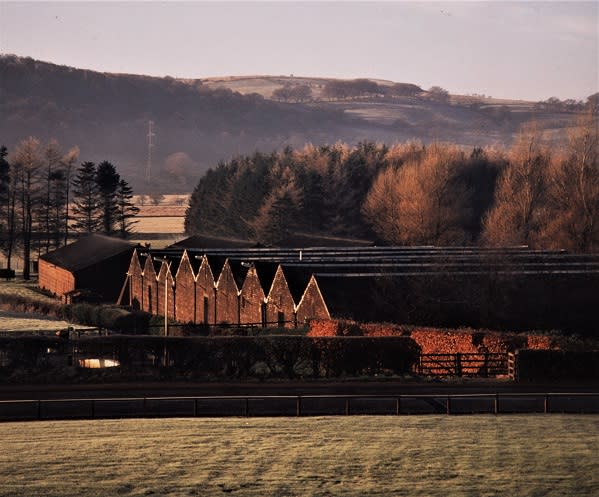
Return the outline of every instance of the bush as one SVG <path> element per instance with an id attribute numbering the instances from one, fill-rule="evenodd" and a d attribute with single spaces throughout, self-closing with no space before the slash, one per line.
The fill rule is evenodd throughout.
<path id="1" fill-rule="evenodd" d="M 316 338 L 301 336 L 271 336 L 246 337 L 234 336 L 204 337 L 116 336 L 87 338 L 78 342 L 77 346 L 81 353 L 92 355 L 100 353 L 119 357 L 122 367 L 130 368 L 145 362 L 145 366 L 155 365 L 152 358 L 168 357 L 168 367 L 175 371 L 199 374 L 212 377 L 227 378 L 238 378 L 253 377 L 253 371 L 260 371 L 260 377 L 264 377 L 264 364 L 268 369 L 270 378 L 299 378 L 308 375 L 316 377 L 332 377 L 377 374 L 408 374 L 418 359 L 419 348 L 412 339 L 405 337 L 330 337 Z"/>
<path id="2" fill-rule="evenodd" d="M 519 381 L 572 380 L 599 380 L 599 351 L 585 351 L 535 350 L 526 349 L 517 351 L 516 364 Z"/>

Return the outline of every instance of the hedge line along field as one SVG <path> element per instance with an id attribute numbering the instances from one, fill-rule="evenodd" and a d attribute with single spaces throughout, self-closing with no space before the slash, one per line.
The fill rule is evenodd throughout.
<path id="1" fill-rule="evenodd" d="M 0 496 L 100 496 L 113 495 L 136 496 L 212 496 L 226 494 L 248 496 L 509 496 L 599 496 L 599 417 L 558 415 L 497 416 L 331 417 L 299 418 L 158 419 L 6 423 L 0 424 Z"/>

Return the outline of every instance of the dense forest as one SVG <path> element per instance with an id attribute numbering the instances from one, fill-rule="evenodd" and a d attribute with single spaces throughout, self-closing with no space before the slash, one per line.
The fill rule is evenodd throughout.
<path id="1" fill-rule="evenodd" d="M 580 117 L 570 129 L 565 143 L 557 147 L 533 124 L 524 127 L 510 148 L 477 147 L 468 149 L 451 144 L 410 142 L 391 146 L 365 141 L 353 147 L 341 143 L 319 147 L 309 146 L 296 150 L 288 147 L 277 153 L 243 155 L 209 170 L 195 188 L 186 214 L 185 227 L 188 234 L 206 233 L 251 239 L 264 244 L 275 244 L 294 232 L 341 235 L 400 245 L 526 245 L 536 248 L 565 248 L 581 252 L 599 250 L 599 138 L 597 116 L 590 113 Z"/>

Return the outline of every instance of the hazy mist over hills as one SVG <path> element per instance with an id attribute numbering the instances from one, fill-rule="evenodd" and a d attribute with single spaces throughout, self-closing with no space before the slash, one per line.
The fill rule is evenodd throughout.
<path id="1" fill-rule="evenodd" d="M 262 76 L 192 80 L 103 73 L 77 69 L 10 55 L 1 55 L 0 63 L 0 142 L 12 150 L 20 140 L 32 135 L 44 141 L 55 137 L 63 147 L 80 146 L 82 160 L 114 162 L 138 192 L 157 190 L 172 192 L 190 191 L 202 174 L 222 160 L 259 150 L 267 153 L 285 146 L 301 147 L 307 143 L 322 145 L 342 141 L 352 145 L 362 141 L 380 141 L 390 144 L 416 139 L 426 142 L 451 141 L 464 146 L 509 145 L 521 124 L 535 118 L 551 137 L 559 139 L 573 116 L 572 112 L 536 106 L 530 102 L 494 100 L 483 96 L 439 95 L 408 84 L 371 80 L 354 80 L 372 83 L 362 91 L 334 94 L 331 79 L 272 76 Z M 148 154 L 148 121 L 153 121 L 155 134 L 152 161 L 152 183 L 147 185 L 144 178 Z M 287 97 L 283 89 L 304 89 L 303 98 Z"/>

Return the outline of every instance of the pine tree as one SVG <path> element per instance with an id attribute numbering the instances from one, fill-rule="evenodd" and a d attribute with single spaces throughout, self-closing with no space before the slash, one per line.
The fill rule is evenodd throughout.
<path id="1" fill-rule="evenodd" d="M 96 165 L 92 162 L 84 162 L 77 171 L 77 173 L 73 181 L 73 214 L 71 219 L 74 221 L 72 225 L 73 230 L 80 233 L 93 233 L 98 231 L 100 227 L 100 196 L 96 179 Z"/>
<path id="2" fill-rule="evenodd" d="M 100 197 L 101 223 L 101 230 L 104 234 L 109 236 L 118 231 L 117 222 L 118 208 L 116 196 L 120 180 L 120 176 L 116 171 L 115 167 L 109 161 L 103 161 L 98 166 L 96 172 L 96 181 Z"/>
<path id="3" fill-rule="evenodd" d="M 116 221 L 120 238 L 128 238 L 134 225 L 138 222 L 133 219 L 139 212 L 139 208 L 134 205 L 132 201 L 133 195 L 133 191 L 126 181 L 121 179 L 119 182 L 116 194 L 116 202 L 118 209 Z"/>

